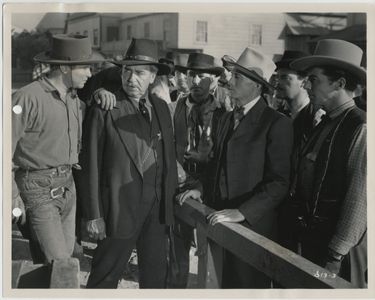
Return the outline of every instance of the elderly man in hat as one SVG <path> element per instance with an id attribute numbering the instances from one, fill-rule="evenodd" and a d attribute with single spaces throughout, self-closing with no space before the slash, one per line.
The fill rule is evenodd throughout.
<path id="1" fill-rule="evenodd" d="M 81 146 L 82 119 L 84 106 L 75 93 L 76 89 L 82 88 L 87 80 L 91 76 L 90 65 L 99 61 L 92 58 L 91 45 L 87 37 L 76 35 L 72 36 L 62 35 L 55 35 L 52 39 L 52 50 L 38 55 L 33 59 L 38 62 L 50 65 L 48 74 L 22 88 L 12 95 L 13 112 L 12 117 L 12 148 L 14 169 L 13 174 L 13 215 L 16 221 L 24 222 L 26 217 L 31 237 L 30 245 L 35 244 L 41 251 L 43 257 L 34 257 L 34 262 L 38 262 L 42 259 L 47 262 L 57 259 L 68 258 L 72 255 L 75 239 L 75 222 L 76 200 L 75 187 L 72 175 L 72 168 L 78 167 L 78 156 Z"/>
<path id="2" fill-rule="evenodd" d="M 286 50 L 283 55 L 280 61 L 276 62 L 277 79 L 276 96 L 277 98 L 286 100 L 290 113 L 289 115 L 293 121 L 294 139 L 292 167 L 297 159 L 298 150 L 306 141 L 314 127 L 318 124 L 324 111 L 318 107 L 314 107 L 313 103 L 311 103 L 307 91 L 304 87 L 307 77 L 306 72 L 295 70 L 290 67 L 290 63 L 296 59 L 307 56 L 307 54 L 300 51 Z M 287 224 L 291 225 L 290 211 L 291 211 L 290 203 L 287 201 L 282 207 L 280 217 L 280 242 L 285 246 L 292 250 L 296 250 L 295 234 Z"/>
<path id="3" fill-rule="evenodd" d="M 233 62 L 232 77 L 229 82 L 229 88 L 235 107 L 234 111 L 228 112 L 220 119 L 215 140 L 214 154 L 211 169 L 213 181 L 211 191 L 204 190 L 205 194 L 204 202 L 218 210 L 208 216 L 208 221 L 213 225 L 222 222 L 231 222 L 240 223 L 269 238 L 274 238 L 277 215 L 277 207 L 286 195 L 289 185 L 290 159 L 293 140 L 293 131 L 291 122 L 288 118 L 268 107 L 261 95 L 264 86 L 269 86 L 268 80 L 276 67 L 270 58 L 253 48 L 246 48 L 237 61 Z M 227 288 L 270 288 L 270 279 L 260 272 L 249 266 L 226 250 L 224 256 L 222 287 Z M 200 194 L 197 190 L 193 190 L 183 196 L 181 203 L 188 197 L 199 198 Z"/>
<path id="4" fill-rule="evenodd" d="M 213 143 L 211 134 L 216 128 L 219 119 L 226 110 L 220 107 L 211 92 L 211 88 L 217 77 L 223 72 L 223 68 L 215 65 L 214 57 L 210 55 L 201 53 L 193 53 L 189 55 L 186 66 L 176 65 L 176 71 L 187 74 L 187 80 L 190 91 L 186 96 L 181 97 L 178 101 L 171 104 L 174 115 L 173 119 L 174 123 L 176 151 L 178 163 L 182 166 L 179 173 L 180 192 L 184 192 L 196 187 L 199 180 L 205 185 L 204 177 L 209 153 L 211 152 Z M 170 280 L 170 287 L 177 288 L 186 288 L 189 271 L 189 263 L 190 259 L 189 255 L 193 232 L 193 228 L 177 220 L 174 229 L 174 250 L 176 262 L 177 268 L 177 273 Z"/>
<path id="5" fill-rule="evenodd" d="M 309 79 L 306 83 L 310 98 L 314 105 L 320 106 L 326 111 L 326 115 L 314 131 L 300 152 L 296 175 L 291 190 L 299 210 L 297 218 L 296 227 L 300 233 L 299 237 L 301 253 L 306 258 L 351 282 L 355 287 L 366 287 L 367 259 L 367 252 L 366 233 L 367 229 L 366 200 L 366 113 L 355 106 L 353 98 L 354 92 L 358 84 L 363 84 L 366 80 L 366 70 L 360 66 L 363 51 L 355 45 L 342 40 L 327 39 L 319 41 L 313 55 L 298 59 L 291 63 L 292 68 L 308 72 Z"/>
<path id="6" fill-rule="evenodd" d="M 166 239 L 167 226 L 173 223 L 173 199 L 177 185 L 177 173 L 172 124 L 168 105 L 148 92 L 149 85 L 153 83 L 157 74 L 162 75 L 170 73 L 169 65 L 158 63 L 156 41 L 144 39 L 133 39 L 122 61 L 116 62 L 122 65 L 121 76 L 122 88 L 116 91 L 116 107 L 110 111 L 105 111 L 98 107 L 94 107 L 89 111 L 84 124 L 83 146 L 81 158 L 82 167 L 79 190 L 82 201 L 83 216 L 88 220 L 87 227 L 90 237 L 98 240 L 98 245 L 93 256 L 91 273 L 87 284 L 87 288 L 116 288 L 134 247 L 137 247 L 140 288 L 164 288 L 166 283 L 167 264 Z"/>

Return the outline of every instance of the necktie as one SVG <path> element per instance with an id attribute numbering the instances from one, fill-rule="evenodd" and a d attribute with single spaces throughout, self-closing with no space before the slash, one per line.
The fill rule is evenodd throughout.
<path id="1" fill-rule="evenodd" d="M 145 104 L 146 100 L 146 98 L 145 100 L 144 98 L 139 100 L 139 111 L 140 111 L 142 115 L 149 124 L 150 122 L 150 117 L 148 109 L 147 109 Z"/>
<path id="2" fill-rule="evenodd" d="M 244 107 L 235 107 L 233 112 L 234 124 L 234 131 L 237 128 L 240 122 L 244 117 Z"/>

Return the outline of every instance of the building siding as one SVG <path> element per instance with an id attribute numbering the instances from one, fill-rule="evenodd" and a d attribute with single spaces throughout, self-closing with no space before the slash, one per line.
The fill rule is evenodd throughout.
<path id="1" fill-rule="evenodd" d="M 87 31 L 89 37 L 92 44 L 93 44 L 94 36 L 93 32 L 95 29 L 98 30 L 98 45 L 93 46 L 93 48 L 97 48 L 100 47 L 101 38 L 100 21 L 100 17 L 101 16 L 97 15 L 87 18 L 86 18 L 71 20 L 68 22 L 67 29 L 68 34 L 73 33 L 77 33 L 78 31 L 81 35 L 82 34 L 86 31 Z"/>
<path id="2" fill-rule="evenodd" d="M 241 54 L 245 47 L 251 46 L 258 48 L 265 53 L 271 56 L 278 54 L 282 54 L 285 48 L 285 43 L 281 36 L 285 23 L 285 19 L 284 14 L 238 14 L 234 15 L 224 14 L 196 14 L 180 13 L 178 24 L 178 48 L 191 48 L 202 49 L 205 53 L 220 57 L 226 54 L 230 55 L 236 58 Z M 195 40 L 196 34 L 196 25 L 197 21 L 208 21 L 208 39 L 207 43 L 198 42 Z M 251 24 L 257 24 L 262 25 L 262 45 L 258 46 L 251 45 L 250 40 L 250 30 Z"/>

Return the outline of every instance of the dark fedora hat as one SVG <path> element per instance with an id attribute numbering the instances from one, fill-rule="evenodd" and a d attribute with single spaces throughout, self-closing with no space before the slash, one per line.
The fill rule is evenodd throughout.
<path id="1" fill-rule="evenodd" d="M 214 75 L 218 76 L 225 70 L 221 67 L 216 65 L 214 57 L 210 55 L 202 53 L 191 53 L 188 58 L 187 65 L 185 66 L 177 66 L 176 64 L 176 70 L 183 72 L 190 70 L 196 71 L 204 73 L 214 74 Z"/>
<path id="2" fill-rule="evenodd" d="M 52 37 L 52 41 L 51 50 L 44 52 L 39 54 L 34 57 L 34 61 L 48 64 L 67 65 L 93 64 L 106 61 L 105 59 L 101 59 L 97 57 L 94 58 L 92 50 L 90 41 L 88 37 L 80 35 L 73 35 L 57 34 Z"/>
<path id="3" fill-rule="evenodd" d="M 300 58 L 308 56 L 308 54 L 304 52 L 296 50 L 285 50 L 280 60 L 275 63 L 277 67 L 276 71 L 277 70 L 282 68 L 291 69 L 290 67 L 290 63 L 295 60 Z"/>
<path id="4" fill-rule="evenodd" d="M 131 66 L 144 65 L 155 65 L 158 69 L 158 75 L 168 75 L 171 71 L 171 67 L 167 64 L 159 62 L 158 53 L 158 47 L 156 41 L 148 39 L 137 39 L 133 38 L 125 55 L 123 59 L 118 61 L 114 61 L 113 63 L 120 66 L 125 65 Z"/>
<path id="5" fill-rule="evenodd" d="M 323 39 L 318 42 L 313 55 L 308 56 L 297 59 L 291 62 L 291 67 L 296 70 L 300 70 L 304 71 L 315 66 L 332 66 L 347 71 L 358 79 L 363 82 L 366 80 L 366 71 L 360 64 L 362 59 L 363 53 L 362 49 L 352 43 L 343 40 L 333 39 Z"/>

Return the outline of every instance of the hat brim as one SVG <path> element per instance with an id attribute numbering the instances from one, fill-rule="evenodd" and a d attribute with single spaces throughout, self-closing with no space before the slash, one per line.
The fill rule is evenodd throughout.
<path id="1" fill-rule="evenodd" d="M 349 63 L 346 61 L 325 56 L 313 55 L 294 60 L 290 63 L 290 67 L 298 71 L 304 71 L 315 66 L 333 66 L 347 71 L 352 74 L 358 79 L 362 82 L 366 82 L 367 71 L 362 67 Z"/>
<path id="2" fill-rule="evenodd" d="M 124 65 L 132 66 L 147 65 L 153 65 L 157 67 L 158 69 L 157 75 L 168 75 L 170 74 L 172 70 L 171 67 L 166 64 L 154 62 L 139 60 L 123 60 L 119 61 L 111 61 L 112 63 L 121 67 Z"/>
<path id="3" fill-rule="evenodd" d="M 234 62 L 228 62 L 228 64 L 237 69 L 243 75 L 265 86 L 270 89 L 276 89 L 271 84 L 262 77 L 259 75 L 254 71 L 246 68 Z"/>
<path id="4" fill-rule="evenodd" d="M 189 70 L 195 71 L 203 73 L 207 73 L 212 74 L 216 76 L 220 76 L 223 73 L 224 69 L 225 68 L 219 67 L 202 68 L 192 67 L 188 67 L 180 66 L 176 65 L 175 68 L 177 70 L 185 73 Z"/>
<path id="5" fill-rule="evenodd" d="M 37 62 L 49 64 L 62 65 L 87 65 L 105 62 L 109 60 L 106 59 L 102 59 L 92 58 L 81 60 L 75 60 L 77 61 L 71 60 L 61 60 L 53 59 L 49 56 L 48 52 L 43 52 L 41 53 L 40 53 L 34 57 L 34 61 Z"/>

